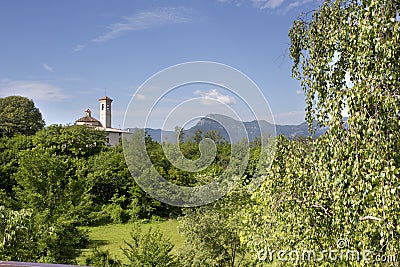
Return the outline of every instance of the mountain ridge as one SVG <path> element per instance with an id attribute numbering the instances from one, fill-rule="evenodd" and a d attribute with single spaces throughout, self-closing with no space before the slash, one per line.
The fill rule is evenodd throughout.
<path id="1" fill-rule="evenodd" d="M 200 119 L 197 124 L 188 129 L 183 130 L 185 138 L 189 138 L 193 137 L 195 132 L 199 129 L 203 132 L 203 137 L 206 132 L 213 130 L 220 131 L 220 134 L 225 140 L 233 142 L 239 141 L 246 137 L 251 141 L 265 133 L 273 133 L 275 126 L 276 136 L 283 135 L 290 139 L 305 136 L 311 136 L 308 130 L 308 126 L 307 122 L 295 125 L 285 124 L 287 125 L 273 124 L 264 120 L 256 120 L 245 122 L 238 121 L 224 115 L 218 114 L 210 114 L 205 117 Z M 156 141 L 161 142 L 161 138 L 165 141 L 174 142 L 176 138 L 174 131 L 169 131 L 158 129 L 146 128 L 146 132 Z M 312 137 L 317 137 L 326 132 L 327 127 L 317 127 L 316 132 Z M 229 139 L 228 131 L 231 134 Z M 226 130 L 221 125 L 225 125 Z M 135 128 L 129 130 L 135 130 Z"/>

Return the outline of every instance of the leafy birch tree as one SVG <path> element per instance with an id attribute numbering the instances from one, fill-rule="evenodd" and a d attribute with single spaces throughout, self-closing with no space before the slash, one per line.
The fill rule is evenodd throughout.
<path id="1" fill-rule="evenodd" d="M 375 260 L 382 255 L 388 258 L 400 252 L 400 225 L 399 133 L 400 127 L 399 113 L 400 107 L 400 24 L 397 20 L 400 5 L 400 1 L 374 0 L 327 0 L 315 13 L 300 16 L 294 23 L 289 33 L 291 42 L 290 55 L 293 61 L 293 76 L 300 80 L 306 99 L 306 117 L 312 131 L 315 120 L 320 125 L 329 127 L 327 133 L 318 139 L 303 143 L 281 139 L 278 143 L 277 156 L 264 185 L 253 197 L 259 204 L 252 207 L 247 218 L 249 232 L 243 235 L 243 240 L 257 249 L 282 249 L 302 251 L 311 250 L 318 252 L 333 249 L 357 251 L 355 258 L 341 257 L 322 259 L 325 265 L 343 265 L 350 266 L 376 264 Z M 306 266 L 323 264 L 315 261 L 303 261 L 299 258 L 295 263 Z M 348 120 L 343 120 L 344 111 L 348 111 Z M 373 253 L 363 257 L 367 250 Z"/>

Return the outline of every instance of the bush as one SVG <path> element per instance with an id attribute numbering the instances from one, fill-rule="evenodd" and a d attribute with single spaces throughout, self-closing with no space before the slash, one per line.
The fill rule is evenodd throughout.
<path id="1" fill-rule="evenodd" d="M 154 230 L 151 228 L 146 232 L 141 230 L 141 224 L 135 223 L 131 233 L 131 238 L 130 242 L 125 242 L 128 248 L 122 248 L 124 255 L 128 258 L 129 262 L 128 266 L 151 266 L 155 267 L 160 266 L 176 266 L 174 256 L 170 253 L 174 246 L 167 237 L 166 239 L 159 229 Z"/>
<path id="2" fill-rule="evenodd" d="M 111 202 L 111 204 L 104 205 L 102 208 L 102 212 L 106 214 L 110 220 L 114 223 L 124 223 L 128 221 L 129 217 L 129 212 L 125 210 L 124 210 L 122 206 L 126 198 L 123 196 L 118 197 L 117 193 L 112 197 Z"/>
<path id="3" fill-rule="evenodd" d="M 55 222 L 49 221 L 45 214 L 39 214 L 27 209 L 16 211 L 8 209 L 0 205 L 0 260 L 11 261 L 22 261 L 56 263 L 75 264 L 75 259 L 79 253 L 78 248 L 82 248 L 86 246 L 89 240 L 87 233 L 78 229 L 74 223 L 64 220 L 61 218 Z"/>
<path id="4" fill-rule="evenodd" d="M 104 267 L 120 267 L 122 266 L 120 261 L 111 256 L 110 252 L 108 250 L 104 251 L 105 250 L 100 250 L 99 248 L 95 247 L 90 255 L 86 257 L 85 261 L 85 265 L 89 266 Z"/>

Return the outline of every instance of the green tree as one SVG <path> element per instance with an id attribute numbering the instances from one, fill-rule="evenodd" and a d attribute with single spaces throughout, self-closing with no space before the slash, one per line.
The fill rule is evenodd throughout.
<path id="1" fill-rule="evenodd" d="M 38 238 L 32 218 L 32 212 L 29 210 L 24 210 L 16 211 L 10 210 L 3 206 L 0 206 L 0 260 L 15 261 L 32 261 L 36 259 L 37 255 L 37 245 L 36 241 Z"/>
<path id="2" fill-rule="evenodd" d="M 66 126 L 58 125 L 52 125 L 39 132 L 33 137 L 33 142 L 34 146 L 49 149 L 58 155 L 68 156 L 78 158 L 88 158 L 99 153 L 101 151 L 106 149 L 106 132 L 97 130 L 81 125 Z"/>
<path id="3" fill-rule="evenodd" d="M 174 246 L 173 245 L 168 238 L 165 238 L 159 229 L 154 230 L 150 228 L 146 231 L 141 230 L 141 224 L 135 223 L 132 230 L 131 235 L 131 240 L 125 241 L 126 247 L 122 248 L 124 255 L 128 258 L 129 262 L 128 266 L 150 266 L 154 267 L 159 266 L 161 267 L 166 266 L 175 266 L 175 261 L 174 257 L 171 252 Z"/>
<path id="4" fill-rule="evenodd" d="M 88 240 L 87 234 L 76 226 L 87 223 L 89 215 L 93 208 L 88 179 L 88 174 L 91 170 L 91 159 L 101 152 L 105 153 L 110 150 L 105 144 L 104 133 L 82 126 L 74 126 L 64 127 L 56 125 L 38 131 L 35 135 L 27 136 L 18 133 L 11 137 L 0 137 L 0 205 L 6 205 L 0 213 L 0 239 L 4 241 L 0 251 L 1 259 L 6 260 L 59 263 L 75 263 L 75 259 L 79 253 L 78 249 L 84 247 Z M 124 174 L 124 168 L 119 166 L 120 162 L 124 165 L 121 153 L 102 162 L 107 166 L 116 165 L 112 172 Z M 124 188 L 129 191 L 130 186 L 128 182 L 124 181 L 116 185 L 117 189 Z"/>
<path id="5" fill-rule="evenodd" d="M 88 239 L 85 233 L 79 230 L 69 222 L 58 218 L 55 223 L 47 220 L 47 217 L 28 209 L 24 209 L 17 211 L 8 209 L 0 205 L 0 260 L 13 261 L 40 262 L 73 264 L 79 253 L 78 249 L 86 245 Z"/>
<path id="6" fill-rule="evenodd" d="M 86 248 L 89 242 L 89 238 L 87 232 L 78 228 L 76 222 L 67 216 L 62 216 L 55 218 L 49 218 L 48 214 L 43 212 L 35 215 L 34 220 L 41 238 L 38 242 L 39 252 L 40 257 L 37 262 L 70 264 L 76 264 L 76 259 L 80 253 L 80 249 Z"/>
<path id="7" fill-rule="evenodd" d="M 175 126 L 174 130 L 177 141 L 178 139 L 178 144 L 182 144 L 184 142 L 185 136 L 186 135 L 183 128 L 178 126 Z"/>
<path id="8" fill-rule="evenodd" d="M 10 138 L 6 137 L 0 138 L 0 193 L 3 197 L 0 197 L 0 205 L 3 205 L 9 208 L 17 208 L 17 204 L 13 190 L 17 184 L 14 175 L 18 170 L 19 164 L 20 151 L 32 148 L 32 137 L 18 134 Z"/>
<path id="9" fill-rule="evenodd" d="M 400 139 L 398 133 L 400 129 L 399 120 L 400 101 L 398 96 L 400 63 L 400 25 L 396 18 L 400 8 L 399 1 L 378 0 L 353 1 L 337 0 L 325 2 L 309 22 L 303 18 L 295 22 L 290 32 L 291 44 L 291 56 L 294 61 L 293 73 L 301 82 L 306 95 L 307 107 L 307 118 L 310 124 L 314 118 L 321 125 L 328 125 L 330 129 L 327 135 L 315 144 L 319 160 L 315 162 L 318 172 L 317 177 L 321 177 L 317 184 L 318 190 L 328 198 L 322 209 L 330 211 L 332 222 L 328 225 L 330 230 L 337 234 L 333 239 L 338 239 L 340 234 L 348 238 L 350 245 L 359 250 L 372 249 L 386 254 L 399 253 L 400 245 L 397 241 L 400 234 L 398 225 L 400 205 L 398 201 L 400 180 L 399 175 L 400 160 L 398 146 Z M 343 124 L 342 113 L 346 106 L 350 117 Z M 331 176 L 331 180 L 322 178 Z"/>
<path id="10" fill-rule="evenodd" d="M 183 247 L 179 252 L 178 258 L 180 266 L 248 266 L 252 263 L 252 259 L 249 248 L 245 243 L 241 242 L 240 233 L 243 227 L 242 218 L 242 211 L 238 207 L 251 206 L 250 194 L 240 185 L 231 191 L 224 197 L 211 204 L 205 206 L 184 210 L 184 216 L 180 218 L 179 232 L 185 237 L 185 243 Z"/>
<path id="11" fill-rule="evenodd" d="M 122 153 L 122 147 L 119 145 L 111 149 L 103 151 L 86 161 L 87 167 L 87 173 L 83 175 L 86 177 L 86 192 L 89 196 L 94 211 L 99 212 L 102 207 L 109 211 L 118 209 L 121 211 L 126 210 L 131 198 L 130 190 L 134 182 L 126 165 L 124 157 Z M 127 220 L 120 217 L 118 220 L 121 221 Z M 106 216 L 109 216 L 106 211 Z M 101 219 L 100 216 L 96 219 Z M 120 214 L 123 215 L 124 211 Z"/>
<path id="12" fill-rule="evenodd" d="M 253 263 L 250 251 L 249 246 L 241 241 L 241 232 L 244 231 L 243 216 L 247 208 L 252 206 L 250 195 L 242 183 L 237 183 L 235 187 L 225 196 L 214 202 L 204 206 L 193 208 L 183 209 L 184 216 L 179 218 L 179 231 L 185 238 L 185 243 L 178 252 L 179 266 L 247 266 Z M 214 180 L 216 175 L 211 168 L 208 173 L 200 174 L 198 178 L 199 182 L 208 183 Z"/>
<path id="13" fill-rule="evenodd" d="M 19 168 L 14 177 L 19 185 L 14 188 L 18 200 L 21 206 L 26 208 L 30 208 L 37 212 L 47 211 L 50 218 L 57 216 L 68 215 L 72 217 L 76 216 L 76 209 L 81 203 L 86 181 L 78 179 L 75 173 L 76 169 L 76 161 L 70 159 L 63 156 L 58 156 L 48 150 L 41 148 L 35 148 L 31 150 L 22 151 L 19 161 Z"/>
<path id="14" fill-rule="evenodd" d="M 361 253 L 368 250 L 381 255 L 396 255 L 400 252 L 399 201 L 399 170 L 400 160 L 398 147 L 399 141 L 399 116 L 400 104 L 398 96 L 400 64 L 399 60 L 400 42 L 400 24 L 395 20 L 399 10 L 399 1 L 375 0 L 337 0 L 327 1 L 308 20 L 306 15 L 295 21 L 289 33 L 291 42 L 290 53 L 294 62 L 293 75 L 300 80 L 306 97 L 307 119 L 311 129 L 314 120 L 320 125 L 329 126 L 329 130 L 322 137 L 308 142 L 279 139 L 275 161 L 262 188 L 254 194 L 253 198 L 258 204 L 252 207 L 246 220 L 253 239 L 262 241 L 253 242 L 254 249 L 259 249 L 266 245 L 276 249 L 302 250 L 313 249 L 319 252 L 337 246 L 338 240 L 347 239 L 347 249 Z M 325 261 L 326 265 L 364 266 L 371 263 L 364 259 L 357 261 Z M 343 123 L 342 111 L 348 108 L 349 118 Z M 298 265 L 320 265 L 321 262 L 299 262 Z M 243 234 L 244 240 L 249 234 Z"/>
<path id="15" fill-rule="evenodd" d="M 222 140 L 223 139 L 221 135 L 219 130 L 211 130 L 207 132 L 206 132 L 204 136 L 205 138 L 209 138 L 215 142 L 216 143 L 220 143 Z"/>
<path id="16" fill-rule="evenodd" d="M 196 143 L 201 143 L 199 142 L 203 139 L 202 132 L 200 129 L 196 129 L 196 130 L 194 134 L 193 139 Z"/>
<path id="17" fill-rule="evenodd" d="M 1 138 L 0 147 L 1 151 L 0 156 L 5 161 L 0 164 L 0 190 L 9 197 L 7 203 L 3 201 L 5 205 L 16 208 L 32 208 L 35 212 L 50 211 L 50 217 L 56 214 L 68 215 L 83 222 L 91 211 L 92 200 L 89 196 L 90 186 L 88 177 L 93 171 L 91 158 L 101 151 L 110 149 L 105 145 L 104 133 L 82 126 L 63 127 L 58 125 L 53 125 L 29 137 L 18 135 L 11 138 Z M 125 171 L 121 167 L 120 172 Z"/>
<path id="18" fill-rule="evenodd" d="M 36 108 L 33 101 L 27 98 L 20 96 L 8 96 L 10 97 L 0 98 L 0 136 L 6 136 L 10 137 L 16 134 L 32 135 L 43 128 L 45 124 L 41 114 L 38 108 Z"/>

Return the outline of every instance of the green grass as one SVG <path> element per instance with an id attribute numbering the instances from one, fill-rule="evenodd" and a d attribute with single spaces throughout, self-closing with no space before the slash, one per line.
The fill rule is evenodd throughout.
<path id="1" fill-rule="evenodd" d="M 89 237 L 93 244 L 91 245 L 97 245 L 100 249 L 105 250 L 109 250 L 111 254 L 119 259 L 126 264 L 125 257 L 122 252 L 121 247 L 125 247 L 124 241 L 129 241 L 130 237 L 130 233 L 134 224 L 110 224 L 108 225 L 92 227 L 83 227 L 83 229 L 89 230 Z M 154 228 L 159 228 L 166 238 L 167 236 L 175 246 L 173 251 L 182 246 L 184 242 L 184 238 L 178 233 L 178 220 L 167 220 L 169 221 L 155 222 L 148 223 L 142 225 L 142 230 L 147 231 L 150 227 Z M 86 249 L 82 251 L 81 256 L 77 259 L 79 264 L 84 264 L 84 257 L 90 253 L 90 249 Z"/>

